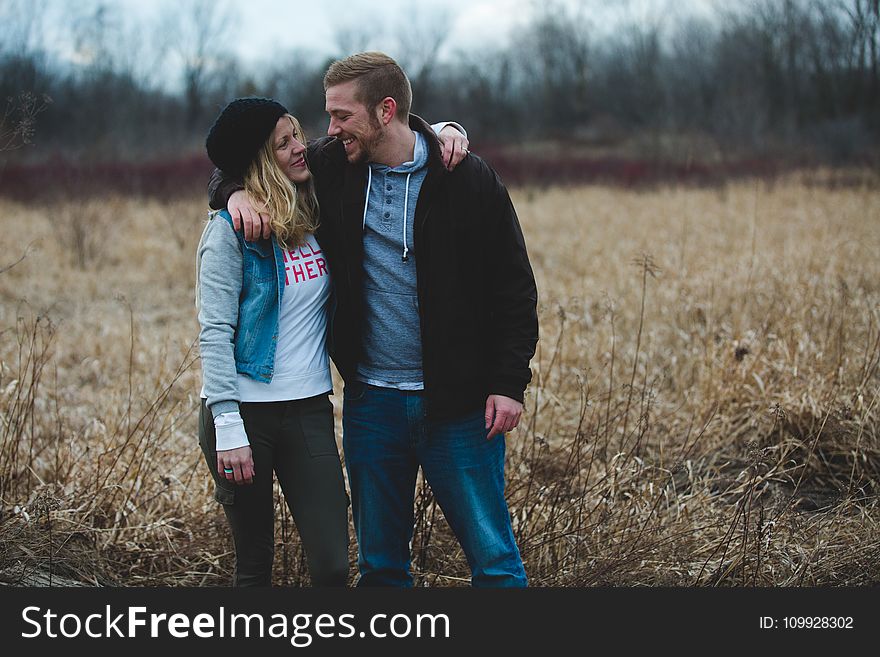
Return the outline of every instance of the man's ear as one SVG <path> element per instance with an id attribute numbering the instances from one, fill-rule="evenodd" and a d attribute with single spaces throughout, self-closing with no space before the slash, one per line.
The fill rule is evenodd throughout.
<path id="1" fill-rule="evenodd" d="M 395 118 L 397 110 L 397 104 L 394 98 L 389 96 L 384 98 L 377 107 L 378 113 L 378 118 L 382 125 L 387 125 Z"/>

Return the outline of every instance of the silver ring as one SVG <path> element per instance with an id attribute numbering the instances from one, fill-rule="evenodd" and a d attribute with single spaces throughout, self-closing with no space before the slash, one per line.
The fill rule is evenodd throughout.
<path id="1" fill-rule="evenodd" d="M 234 474 L 234 469 L 230 468 L 224 468 L 224 473 L 227 474 Z"/>

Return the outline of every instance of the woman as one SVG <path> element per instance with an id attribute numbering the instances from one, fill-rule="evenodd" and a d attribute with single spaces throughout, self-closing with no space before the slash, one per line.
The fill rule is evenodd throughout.
<path id="1" fill-rule="evenodd" d="M 263 98 L 241 98 L 230 103 L 217 118 L 206 140 L 208 155 L 218 168 L 242 180 L 248 195 L 272 217 L 272 237 L 251 243 L 233 229 L 231 217 L 225 210 L 212 214 L 199 243 L 197 285 L 203 382 L 199 441 L 216 484 L 215 498 L 222 504 L 234 536 L 236 553 L 235 586 L 270 586 L 274 543 L 273 470 L 277 477 L 303 543 L 313 586 L 345 586 L 348 578 L 348 506 L 334 433 L 333 408 L 328 396 L 332 386 L 326 343 L 327 304 L 331 290 L 328 266 L 314 235 L 320 217 L 311 176 L 305 160 L 305 138 L 296 119 L 278 102 Z"/>

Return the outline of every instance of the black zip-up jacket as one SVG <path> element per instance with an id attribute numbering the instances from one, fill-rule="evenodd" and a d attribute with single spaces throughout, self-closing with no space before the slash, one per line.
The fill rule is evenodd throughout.
<path id="1" fill-rule="evenodd" d="M 483 408 L 488 394 L 499 394 L 521 401 L 531 377 L 529 366 L 538 339 L 537 292 L 520 225 L 506 189 L 495 171 L 476 155 L 470 154 L 450 173 L 442 164 L 439 141 L 424 120 L 412 115 L 409 126 L 425 135 L 429 148 L 428 172 L 420 190 L 415 211 L 414 240 L 418 249 L 416 263 L 424 381 L 428 413 L 434 419 L 452 417 Z M 368 164 L 348 164 L 341 141 L 328 137 L 309 142 L 307 160 L 314 177 L 322 217 L 317 237 L 328 258 L 335 289 L 336 309 L 330 321 L 330 354 L 345 381 L 355 380 L 362 344 L 363 219 Z M 209 184 L 211 206 L 219 209 L 242 184 L 215 171 Z"/>

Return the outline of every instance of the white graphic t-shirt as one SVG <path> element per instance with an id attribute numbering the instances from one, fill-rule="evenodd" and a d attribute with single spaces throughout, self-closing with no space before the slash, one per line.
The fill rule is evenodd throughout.
<path id="1" fill-rule="evenodd" d="M 322 251 L 314 235 L 309 234 L 302 246 L 289 250 L 282 249 L 285 273 L 285 286 L 281 302 L 273 378 L 269 384 L 238 374 L 238 385 L 242 402 L 299 400 L 327 392 L 332 388 L 329 360 L 326 347 L 327 307 L 331 289 L 329 271 Z"/>

